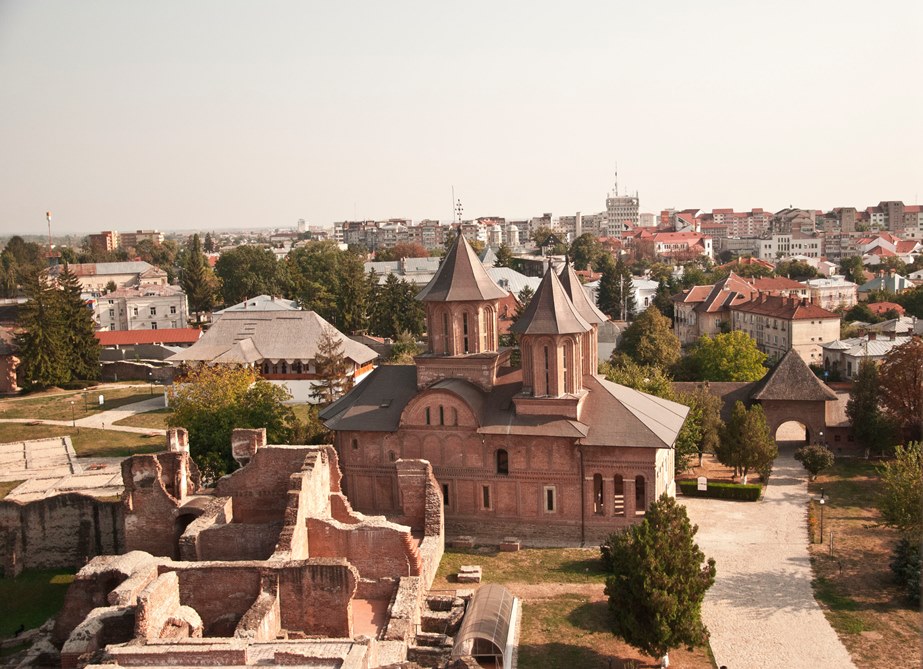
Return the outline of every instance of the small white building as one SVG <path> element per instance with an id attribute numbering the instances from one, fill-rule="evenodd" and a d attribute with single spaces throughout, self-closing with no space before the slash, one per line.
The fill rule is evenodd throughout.
<path id="1" fill-rule="evenodd" d="M 180 287 L 168 285 L 147 285 L 139 287 L 122 288 L 98 297 L 94 309 L 94 317 L 100 330 L 176 329 L 186 327 L 188 319 L 187 297 Z"/>
<path id="2" fill-rule="evenodd" d="M 827 278 L 817 278 L 801 282 L 809 288 L 811 301 L 823 308 L 832 311 L 842 308 L 848 309 L 857 304 L 858 298 L 857 294 L 858 285 L 845 279 L 843 275 L 834 275 Z"/>

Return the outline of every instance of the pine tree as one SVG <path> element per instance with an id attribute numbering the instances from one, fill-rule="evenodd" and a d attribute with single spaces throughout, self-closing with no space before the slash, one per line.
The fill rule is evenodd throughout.
<path id="1" fill-rule="evenodd" d="M 20 309 L 20 325 L 23 330 L 18 336 L 18 344 L 21 362 L 20 366 L 24 388 L 29 389 L 49 387 L 65 383 L 71 379 L 62 344 L 63 338 L 63 325 L 60 313 L 57 292 L 48 282 L 47 272 L 43 272 L 27 278 L 23 290 L 28 300 Z"/>
<path id="2" fill-rule="evenodd" d="M 65 264 L 57 279 L 58 289 L 57 294 L 60 316 L 63 328 L 62 335 L 63 356 L 68 365 L 71 379 L 96 380 L 100 375 L 100 366 L 99 362 L 100 348 L 99 342 L 95 335 L 96 327 L 93 317 L 93 313 L 82 296 L 82 287 L 77 277 Z"/>
<path id="3" fill-rule="evenodd" d="M 343 350 L 343 344 L 336 331 L 326 326 L 319 341 L 317 353 L 315 357 L 316 378 L 312 392 L 312 397 L 322 404 L 327 405 L 337 400 L 352 387 L 353 378 L 348 372 L 347 363 Z"/>
<path id="4" fill-rule="evenodd" d="M 611 258 L 603 263 L 602 274 L 599 285 L 598 304 L 601 311 L 608 315 L 614 320 L 634 320 L 636 309 L 632 279 L 629 269 L 621 259 L 612 263 Z"/>
<path id="5" fill-rule="evenodd" d="M 196 323 L 201 322 L 201 311 L 209 311 L 215 306 L 218 289 L 217 279 L 208 264 L 202 252 L 198 234 L 194 234 L 188 249 L 185 265 L 181 277 L 181 286 L 186 294 L 190 309 L 196 314 Z"/>
<path id="6" fill-rule="evenodd" d="M 707 560 L 693 539 L 698 529 L 690 523 L 684 507 L 664 494 L 647 512 L 642 523 L 611 535 L 601 549 L 604 564 L 611 575 L 607 577 L 605 592 L 608 597 L 613 632 L 632 646 L 654 657 L 665 657 L 670 649 L 685 646 L 690 648 L 704 644 L 708 637 L 708 631 L 701 619 L 701 607 L 705 594 L 714 582 L 716 571 L 714 558 Z"/>
<path id="7" fill-rule="evenodd" d="M 210 232 L 207 232 L 204 239 L 204 251 L 207 253 L 213 253 L 216 249 L 214 241 L 212 236 Z"/>

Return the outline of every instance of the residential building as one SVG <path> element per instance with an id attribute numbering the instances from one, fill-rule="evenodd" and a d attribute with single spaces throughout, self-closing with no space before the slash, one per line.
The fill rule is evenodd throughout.
<path id="1" fill-rule="evenodd" d="M 763 295 L 757 298 L 730 306 L 731 329 L 746 332 L 755 340 L 759 349 L 768 355 L 771 361 L 779 360 L 790 350 L 796 351 L 805 363 L 819 365 L 824 360 L 821 344 L 839 337 L 840 327 L 840 316 L 812 303 L 806 298 Z"/>
<path id="2" fill-rule="evenodd" d="M 618 237 L 626 230 L 624 223 L 628 222 L 633 226 L 637 226 L 639 221 L 639 199 L 636 192 L 635 196 L 626 195 L 619 196 L 617 186 L 615 191 L 606 198 L 606 212 L 608 235 Z"/>
<path id="3" fill-rule="evenodd" d="M 95 234 L 90 234 L 88 237 L 90 248 L 98 252 L 111 252 L 120 248 L 120 234 L 116 231 L 105 231 Z"/>
<path id="4" fill-rule="evenodd" d="M 143 261 L 133 261 L 129 262 L 95 263 L 72 264 L 67 266 L 78 279 L 83 291 L 96 294 L 103 293 L 111 282 L 118 288 L 134 287 L 152 285 L 167 285 L 167 276 L 166 272 Z M 52 271 L 53 275 L 57 274 L 63 266 L 58 265 Z"/>
<path id="5" fill-rule="evenodd" d="M 104 294 L 97 298 L 94 310 L 94 318 L 100 330 L 152 330 L 185 328 L 188 318 L 187 300 L 185 293 L 178 286 L 153 284 L 137 287 L 128 287 Z"/>
<path id="6" fill-rule="evenodd" d="M 848 309 L 857 304 L 858 299 L 857 284 L 846 280 L 843 275 L 833 275 L 828 278 L 819 278 L 807 280 L 802 282 L 809 290 L 811 302 L 830 311 L 842 309 Z"/>
<path id="7" fill-rule="evenodd" d="M 317 375 L 316 359 L 321 335 L 328 330 L 342 344 L 348 375 L 357 383 L 371 372 L 378 355 L 370 348 L 348 338 L 313 311 L 273 311 L 251 312 L 236 311 L 223 314 L 197 343 L 167 359 L 173 365 L 201 363 L 251 366 L 274 384 L 286 386 L 295 402 L 313 402 L 312 392 Z"/>
<path id="8" fill-rule="evenodd" d="M 147 241 L 155 245 L 159 245 L 163 243 L 164 239 L 164 234 L 157 230 L 138 230 L 134 232 L 126 232 L 120 233 L 120 247 L 124 249 L 131 249 L 136 247 L 141 241 Z"/>
<path id="9" fill-rule="evenodd" d="M 866 336 L 844 339 L 838 339 L 822 344 L 824 369 L 837 376 L 842 376 L 847 379 L 856 379 L 861 364 L 865 359 L 880 363 L 892 349 L 909 341 L 911 337 L 905 336 L 878 337 L 874 333 Z"/>
<path id="10" fill-rule="evenodd" d="M 859 301 L 867 301 L 870 293 L 877 292 L 884 292 L 898 294 L 911 290 L 915 287 L 914 283 L 909 279 L 897 273 L 893 270 L 886 272 L 882 270 L 877 276 L 857 288 Z"/>
<path id="11" fill-rule="evenodd" d="M 693 344 L 702 336 L 713 336 L 720 333 L 730 331 L 731 325 L 730 309 L 732 305 L 741 304 L 750 300 L 755 290 L 746 280 L 732 272 L 726 278 L 711 285 L 694 286 L 672 297 L 674 308 L 674 330 L 682 345 L 687 346 Z"/>
<path id="12" fill-rule="evenodd" d="M 411 365 L 382 365 L 345 397 L 320 413 L 334 438 L 347 494 L 357 510 L 377 514 L 393 512 L 401 504 L 393 464 L 416 455 L 430 462 L 442 492 L 447 533 L 500 538 L 514 534 L 527 544 L 551 541 L 598 541 L 614 529 L 637 523 L 660 494 L 674 495 L 673 446 L 688 409 L 607 381 L 596 373 L 598 327 L 607 320 L 586 298 L 571 267 L 565 266 L 560 277 L 549 267 L 529 305 L 512 330 L 520 337 L 521 368 L 509 367 L 510 350 L 500 348 L 497 335 L 497 307 L 507 293 L 492 281 L 463 237 L 453 245 L 438 272 L 418 297 L 425 305 L 430 348 Z"/>

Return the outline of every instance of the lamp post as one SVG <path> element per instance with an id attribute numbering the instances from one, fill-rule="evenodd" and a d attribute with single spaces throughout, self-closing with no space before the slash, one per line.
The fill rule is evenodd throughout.
<path id="1" fill-rule="evenodd" d="M 824 538 L 824 514 L 825 500 L 823 495 L 819 501 L 820 507 L 820 543 L 823 544 Z"/>
<path id="2" fill-rule="evenodd" d="M 821 445 L 825 445 L 824 438 L 824 433 L 823 431 L 819 431 L 819 437 L 820 443 Z"/>
<path id="3" fill-rule="evenodd" d="M 153 377 L 152 370 L 149 374 L 150 390 L 150 395 L 153 396 Z"/>
<path id="4" fill-rule="evenodd" d="M 76 428 L 75 419 L 75 410 L 74 401 L 70 399 L 70 403 L 72 415 L 72 427 Z"/>

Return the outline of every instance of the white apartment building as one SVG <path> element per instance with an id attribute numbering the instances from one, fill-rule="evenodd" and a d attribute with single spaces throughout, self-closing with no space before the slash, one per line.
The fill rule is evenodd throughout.
<path id="1" fill-rule="evenodd" d="M 186 327 L 188 319 L 188 309 L 186 295 L 179 287 L 168 285 L 148 285 L 150 286 L 122 288 L 99 297 L 96 303 L 94 316 L 100 330 L 123 330 L 172 329 Z"/>
<path id="2" fill-rule="evenodd" d="M 857 293 L 858 285 L 845 279 L 843 275 L 833 275 L 828 278 L 817 278 L 801 282 L 809 288 L 811 301 L 821 307 L 830 311 L 834 311 L 841 308 L 848 309 L 856 305 L 858 300 Z"/>

